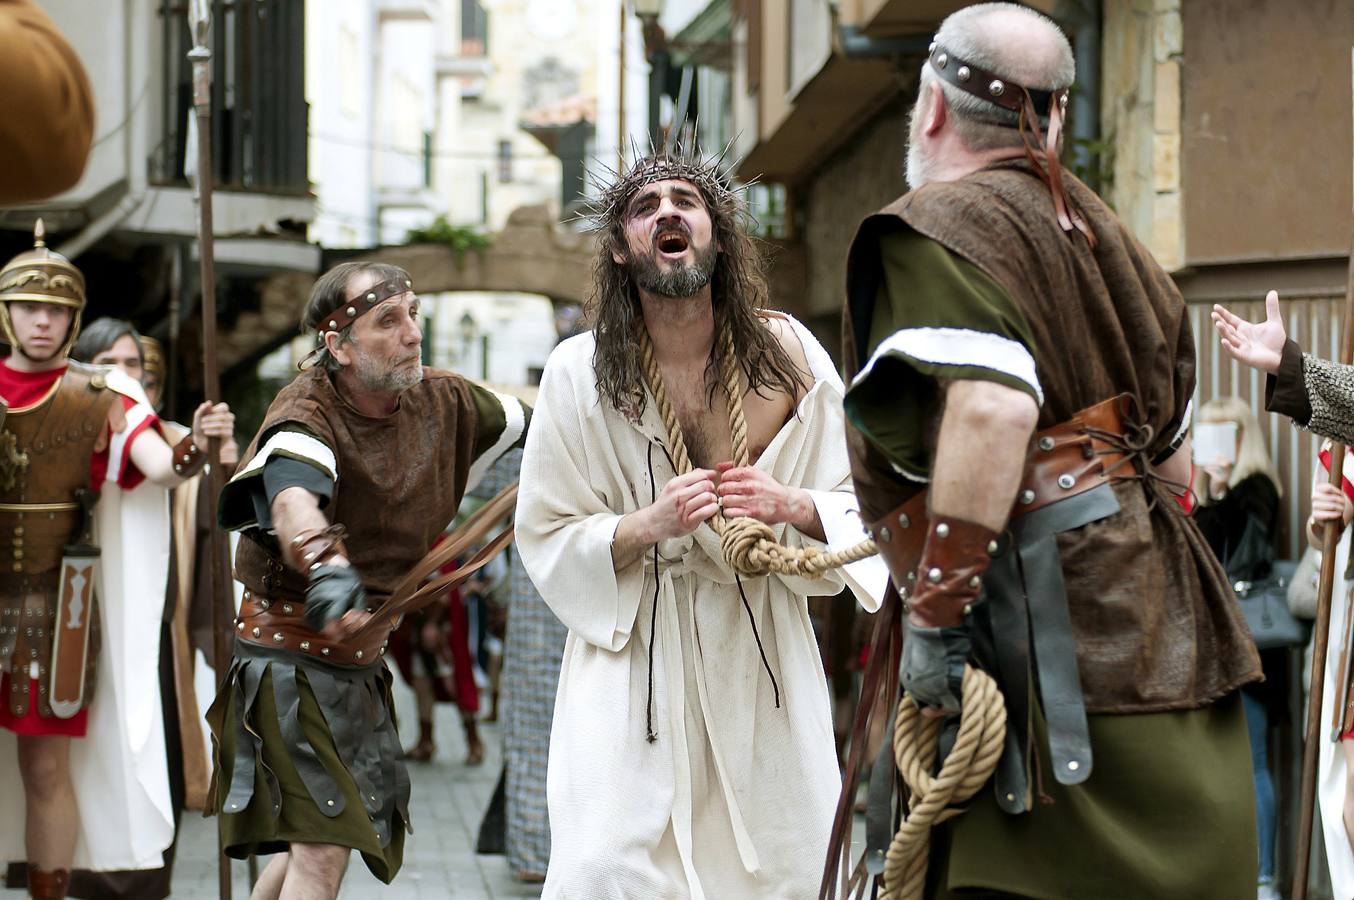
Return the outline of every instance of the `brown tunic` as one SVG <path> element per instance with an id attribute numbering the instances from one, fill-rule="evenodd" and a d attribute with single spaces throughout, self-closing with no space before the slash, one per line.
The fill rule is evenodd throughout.
<path id="1" fill-rule="evenodd" d="M 398 411 L 387 417 L 370 417 L 358 412 L 339 396 L 328 376 L 317 367 L 302 374 L 276 396 L 257 437 L 247 450 L 232 488 L 239 488 L 261 443 L 281 426 L 300 426 L 334 451 L 338 472 L 326 517 L 347 527 L 346 544 L 350 561 L 360 573 L 372 604 L 384 599 L 423 556 L 454 517 L 466 487 L 471 466 L 496 443 L 505 428 L 504 412 L 496 396 L 452 373 L 425 369 L 424 381 L 400 395 Z M 304 595 L 306 577 L 286 568 L 272 540 L 249 528 L 242 537 L 236 557 L 236 577 L 250 590 L 269 597 Z"/>
<path id="2" fill-rule="evenodd" d="M 883 278 L 878 251 L 879 238 L 900 228 L 911 228 L 976 266 L 1006 291 L 1028 322 L 1042 400 L 1039 429 L 1068 420 L 1072 414 L 1124 391 L 1135 395 L 1152 433 L 1148 455 L 1163 458 L 1183 424 L 1194 388 L 1194 344 L 1182 300 L 1172 281 L 1097 196 L 1073 177 L 1067 176 L 1069 194 L 1082 207 L 1100 242 L 1096 248 L 1058 228 L 1047 190 L 1022 160 L 996 164 L 957 181 L 934 183 L 909 193 L 863 223 L 850 252 L 844 353 L 849 380 L 869 351 L 870 315 Z M 1193 522 L 1179 514 L 1172 498 L 1159 486 L 1128 480 L 1114 485 L 1122 511 L 1106 519 L 1057 536 L 1088 712 L 1128 713 L 1196 708 L 1260 677 L 1258 656 L 1224 574 Z M 898 477 L 881 451 L 848 425 L 854 476 L 865 519 L 875 519 L 915 493 L 920 485 Z"/>

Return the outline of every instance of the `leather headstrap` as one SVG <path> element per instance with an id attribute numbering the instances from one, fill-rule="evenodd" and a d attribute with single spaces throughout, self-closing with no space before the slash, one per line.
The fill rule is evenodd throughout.
<path id="1" fill-rule="evenodd" d="M 340 332 L 362 316 L 386 300 L 412 290 L 412 280 L 405 278 L 395 278 L 382 283 L 375 284 L 357 296 L 342 302 L 319 321 L 317 325 L 316 348 L 297 364 L 298 369 L 304 370 L 315 363 L 324 351 L 326 334 L 330 332 Z"/>
<path id="2" fill-rule="evenodd" d="M 1081 212 L 1066 194 L 1059 160 L 1062 125 L 1068 100 L 1067 88 L 1052 91 L 1030 89 L 957 57 L 937 42 L 931 42 L 928 61 L 936 75 L 950 84 L 976 97 L 1019 114 L 1019 128 L 1025 148 L 1026 156 L 1049 188 L 1060 227 L 1066 232 L 1079 231 L 1094 248 L 1098 240 Z M 1048 131 L 1041 136 L 1039 118 L 1045 114 L 1048 119 Z"/>

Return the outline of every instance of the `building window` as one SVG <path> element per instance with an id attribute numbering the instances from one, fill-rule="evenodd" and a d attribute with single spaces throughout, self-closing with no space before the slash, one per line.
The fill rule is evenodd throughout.
<path id="1" fill-rule="evenodd" d="M 433 175 L 434 143 L 434 134 L 430 131 L 424 131 L 423 138 L 422 158 L 423 164 L 423 186 L 429 189 L 432 185 Z"/>
<path id="2" fill-rule="evenodd" d="M 755 224 L 753 231 L 757 236 L 765 238 L 785 238 L 788 232 L 787 225 L 787 197 L 784 185 L 773 183 L 758 183 L 748 187 L 747 192 L 748 207 Z"/>
<path id="3" fill-rule="evenodd" d="M 513 148 L 511 140 L 499 140 L 498 145 L 498 182 L 502 184 L 512 183 L 513 179 Z"/>
<path id="4" fill-rule="evenodd" d="M 478 0 L 461 0 L 461 56 L 480 57 L 486 55 L 488 36 L 488 14 Z"/>

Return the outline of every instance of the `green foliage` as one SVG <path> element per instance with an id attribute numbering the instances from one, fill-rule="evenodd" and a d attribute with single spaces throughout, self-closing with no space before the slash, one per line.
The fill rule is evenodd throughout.
<path id="1" fill-rule="evenodd" d="M 1097 191 L 1103 197 L 1107 196 L 1113 184 L 1113 159 L 1115 147 L 1112 141 L 1100 139 L 1089 139 L 1078 138 L 1068 141 L 1064 148 L 1063 157 L 1068 160 L 1075 160 L 1077 155 L 1072 148 L 1082 150 L 1085 154 L 1085 162 L 1079 164 L 1075 162 L 1070 166 L 1076 176 Z"/>
<path id="2" fill-rule="evenodd" d="M 460 226 L 451 224 L 445 216 L 438 216 L 431 224 L 423 228 L 411 229 L 407 234 L 405 240 L 407 244 L 437 244 L 447 246 L 459 257 L 464 255 L 468 251 L 481 251 L 488 248 L 491 243 L 490 236 L 471 226 Z"/>

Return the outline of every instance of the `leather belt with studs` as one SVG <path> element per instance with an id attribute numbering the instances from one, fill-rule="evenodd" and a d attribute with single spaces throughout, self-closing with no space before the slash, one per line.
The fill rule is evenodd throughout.
<path id="1" fill-rule="evenodd" d="M 282 600 L 265 597 L 246 589 L 235 625 L 237 638 L 256 645 L 291 651 L 329 664 L 351 666 L 364 666 L 374 664 L 387 652 L 389 634 L 396 624 L 393 616 L 389 628 L 379 629 L 358 641 L 346 642 L 333 641 L 311 629 L 304 618 L 304 600 Z"/>

